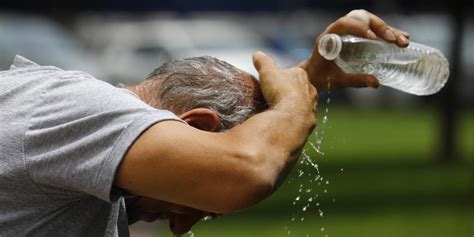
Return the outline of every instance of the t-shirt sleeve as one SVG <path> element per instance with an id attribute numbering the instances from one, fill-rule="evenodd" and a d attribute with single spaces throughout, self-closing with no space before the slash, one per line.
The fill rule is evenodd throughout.
<path id="1" fill-rule="evenodd" d="M 124 89 L 120 89 L 81 73 L 66 73 L 64 77 L 52 80 L 38 97 L 36 109 L 32 112 L 25 135 L 24 149 L 26 169 L 34 183 L 45 193 L 52 198 L 61 199 L 78 198 L 88 195 L 92 195 L 110 202 L 115 173 L 122 159 L 135 140 L 148 128 L 158 122 L 166 120 L 182 121 L 169 111 L 155 109 L 144 103 L 132 93 Z"/>

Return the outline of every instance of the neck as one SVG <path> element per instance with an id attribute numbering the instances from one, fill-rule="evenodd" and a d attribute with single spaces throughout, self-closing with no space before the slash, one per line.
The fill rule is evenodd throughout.
<path id="1" fill-rule="evenodd" d="M 143 81 L 142 83 L 135 85 L 125 87 L 125 89 L 126 89 L 134 93 L 135 94 L 143 101 L 147 104 L 153 107 L 158 108 L 157 103 L 154 103 L 154 102 L 148 91 L 144 85 Z"/>

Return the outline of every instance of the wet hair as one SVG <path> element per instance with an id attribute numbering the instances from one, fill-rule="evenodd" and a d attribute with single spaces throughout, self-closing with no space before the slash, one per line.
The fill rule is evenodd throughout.
<path id="1" fill-rule="evenodd" d="M 199 108 L 207 108 L 212 110 L 216 113 L 220 120 L 220 127 L 221 131 L 227 130 L 241 123 L 251 116 L 266 109 L 266 104 L 259 88 L 258 81 L 251 75 L 225 62 L 209 56 L 204 56 L 172 61 L 164 64 L 156 69 L 148 76 L 147 80 L 151 80 L 152 84 L 152 88 L 156 90 L 151 93 L 153 102 L 158 104 L 160 108 L 167 109 L 176 113 L 183 113 L 192 109 Z"/>

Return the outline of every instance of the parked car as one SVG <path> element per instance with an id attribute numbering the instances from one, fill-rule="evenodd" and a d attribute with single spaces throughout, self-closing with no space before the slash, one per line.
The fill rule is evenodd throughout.
<path id="1" fill-rule="evenodd" d="M 244 26 L 230 21 L 217 21 L 209 19 L 172 19 L 150 19 L 143 21 L 118 21 L 106 22 L 98 21 L 92 24 L 89 20 L 87 25 L 79 26 L 84 36 L 97 50 L 101 50 L 101 64 L 108 76 L 113 82 L 122 83 L 136 83 L 144 79 L 153 69 L 170 60 L 207 55 L 215 57 L 256 75 L 251 59 L 253 51 L 262 50 L 275 57 L 281 66 L 288 66 L 283 57 L 279 57 L 277 53 L 267 47 L 264 40 L 255 32 L 248 29 Z"/>

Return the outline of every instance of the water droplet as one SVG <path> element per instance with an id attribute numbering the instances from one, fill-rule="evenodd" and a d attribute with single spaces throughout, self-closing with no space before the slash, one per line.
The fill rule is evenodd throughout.
<path id="1" fill-rule="evenodd" d="M 304 217 L 301 217 L 300 221 L 304 221 Z"/>
<path id="2" fill-rule="evenodd" d="M 296 205 L 296 202 L 294 200 L 293 205 Z"/>
<path id="3" fill-rule="evenodd" d="M 302 191 L 301 187 L 298 191 L 298 192 L 302 192 Z"/>
<path id="4" fill-rule="evenodd" d="M 295 217 L 294 216 L 291 220 L 293 223 L 295 221 Z"/>
<path id="5" fill-rule="evenodd" d="M 313 166 L 319 175 L 319 170 L 318 165 L 314 163 L 311 159 L 306 153 L 307 152 L 303 151 L 303 156 L 308 162 L 311 166 Z M 314 150 L 323 155 L 325 155 L 319 151 L 318 152 L 318 148 L 316 148 L 312 142 L 309 142 L 310 146 L 311 146 L 315 149 Z"/>
<path id="6" fill-rule="evenodd" d="M 320 146 L 316 147 L 313 143 L 313 142 L 310 141 L 308 142 L 315 152 L 316 151 L 318 154 L 323 155 L 324 155 L 324 152 L 321 151 L 319 147 Z M 316 139 L 318 137 L 317 133 L 316 135 Z M 305 155 L 304 153 L 303 151 L 303 155 Z"/>
<path id="7" fill-rule="evenodd" d="M 324 193 L 327 193 L 327 191 L 328 190 L 324 189 Z"/>
<path id="8" fill-rule="evenodd" d="M 332 202 L 335 203 L 336 199 L 334 198 L 333 197 Z"/>
<path id="9" fill-rule="evenodd" d="M 326 113 L 328 113 L 328 107 L 326 107 L 325 112 Z"/>
<path id="10" fill-rule="evenodd" d="M 304 171 L 300 170 L 299 171 L 298 177 L 301 177 L 304 173 Z"/>
<path id="11" fill-rule="evenodd" d="M 306 193 L 310 193 L 312 190 L 313 189 L 308 189 L 307 188 Z"/>
<path id="12" fill-rule="evenodd" d="M 326 229 L 324 227 L 321 227 L 320 231 L 322 232 Z"/>
<path id="13" fill-rule="evenodd" d="M 302 209 L 303 212 L 307 210 L 307 206 L 304 206 Z"/>
<path id="14" fill-rule="evenodd" d="M 342 172 L 345 170 L 342 168 L 339 170 Z"/>
<path id="15" fill-rule="evenodd" d="M 300 200 L 300 196 L 297 196 L 295 199 L 295 201 L 299 201 Z"/>
<path id="16" fill-rule="evenodd" d="M 290 235 L 291 233 L 290 229 L 289 231 L 288 229 L 287 234 Z"/>
<path id="17" fill-rule="evenodd" d="M 329 181 L 327 179 L 325 183 L 326 183 L 327 186 L 329 183 Z"/>
<path id="18" fill-rule="evenodd" d="M 323 213 L 324 214 L 322 210 L 320 208 L 318 211 L 320 216 L 323 217 Z"/>
<path id="19" fill-rule="evenodd" d="M 326 103 L 329 104 L 330 104 L 331 100 L 329 96 L 326 100 Z"/>
<path id="20" fill-rule="evenodd" d="M 313 200 L 313 198 L 311 196 L 308 200 L 308 202 L 312 202 Z"/>
<path id="21" fill-rule="evenodd" d="M 328 118 L 326 114 L 323 118 L 323 124 L 326 124 L 328 122 Z"/>

